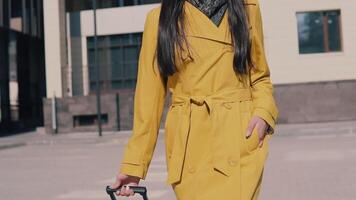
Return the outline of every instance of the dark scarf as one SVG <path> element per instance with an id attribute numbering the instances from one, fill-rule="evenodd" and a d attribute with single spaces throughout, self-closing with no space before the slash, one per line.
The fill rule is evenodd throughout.
<path id="1" fill-rule="evenodd" d="M 219 26 L 220 22 L 221 22 L 225 12 L 227 8 L 227 1 L 225 0 L 186 0 L 189 2 L 197 8 L 208 17 L 211 19 L 216 26 Z"/>

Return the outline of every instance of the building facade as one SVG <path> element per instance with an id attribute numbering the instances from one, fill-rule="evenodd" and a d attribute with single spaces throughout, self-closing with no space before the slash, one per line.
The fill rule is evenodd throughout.
<path id="1" fill-rule="evenodd" d="M 261 0 L 264 23 L 265 39 L 266 50 L 272 75 L 272 80 L 276 87 L 276 96 L 280 111 L 279 123 L 293 123 L 350 120 L 356 120 L 356 67 L 356 26 L 354 26 L 356 2 L 344 0 L 317 0 L 312 2 L 305 0 L 292 1 L 272 0 Z"/>
<path id="2" fill-rule="evenodd" d="M 13 131 L 21 131 L 37 127 L 43 125 L 43 111 L 42 98 L 46 96 L 45 66 L 44 53 L 43 18 L 42 0 L 0 0 L 0 136 L 5 135 Z"/>
<path id="3" fill-rule="evenodd" d="M 351 2 L 347 0 L 316 0 L 311 3 L 305 0 L 294 1 L 270 0 L 260 0 L 263 18 L 266 52 L 271 72 L 272 81 L 275 86 L 275 93 L 280 112 L 279 123 L 298 123 L 356 119 L 356 93 L 351 91 L 356 89 L 356 28 L 352 22 L 356 17 L 353 12 L 356 8 L 356 2 Z M 95 94 L 97 70 L 94 66 L 94 45 L 93 41 L 94 25 L 92 6 L 92 0 L 45 0 L 44 5 L 44 15 L 46 50 L 47 99 L 45 105 L 45 122 L 48 132 L 54 127 L 63 127 L 64 132 L 79 130 L 90 130 L 95 128 L 96 118 L 95 101 L 91 100 Z M 148 11 L 153 8 L 159 6 L 159 1 L 99 0 L 97 4 L 98 58 L 99 63 L 100 85 L 104 97 L 108 102 L 104 101 L 102 106 L 104 110 L 103 115 L 107 130 L 118 129 L 128 129 L 132 128 L 133 99 L 136 77 L 138 60 L 145 17 Z M 53 126 L 53 111 L 57 114 L 55 118 L 58 124 Z M 59 103 L 51 107 L 54 98 Z M 117 113 L 108 114 L 115 109 Z"/>

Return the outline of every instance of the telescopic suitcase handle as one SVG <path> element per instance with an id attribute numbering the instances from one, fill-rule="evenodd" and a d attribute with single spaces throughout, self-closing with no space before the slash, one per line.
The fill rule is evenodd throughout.
<path id="1" fill-rule="evenodd" d="M 147 193 L 147 191 L 146 187 L 138 186 L 129 186 L 129 188 L 133 190 L 134 193 L 136 193 L 140 194 L 143 198 L 143 200 L 148 200 Z M 106 189 L 107 194 L 110 196 L 111 200 L 116 200 L 115 194 L 114 193 L 122 188 L 122 186 L 119 187 L 115 189 L 110 188 L 110 186 L 107 186 Z"/>

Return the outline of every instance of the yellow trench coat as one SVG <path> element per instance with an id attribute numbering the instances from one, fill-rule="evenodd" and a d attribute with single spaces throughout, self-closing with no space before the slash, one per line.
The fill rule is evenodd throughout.
<path id="1" fill-rule="evenodd" d="M 252 43 L 252 59 L 258 70 L 252 70 L 249 76 L 240 79 L 233 69 L 233 46 L 228 29 L 228 16 L 226 12 L 219 28 L 213 22 L 189 2 L 184 2 L 184 8 L 186 15 L 186 34 L 194 61 L 188 55 L 186 47 L 181 56 L 177 55 L 179 72 L 169 77 L 166 90 L 160 76 L 155 56 L 160 9 L 160 5 L 150 10 L 146 17 L 140 54 L 139 58 L 137 84 L 135 88 L 133 133 L 125 149 L 120 168 L 120 172 L 145 179 L 150 162 L 155 148 L 167 90 L 173 94 L 171 100 L 165 123 L 165 140 L 167 168 L 168 173 L 167 184 L 171 184 L 178 200 L 244 200 L 257 199 L 260 189 L 264 164 L 268 155 L 269 141 L 274 132 L 278 112 L 273 95 L 273 88 L 270 79 L 270 73 L 264 52 L 262 24 L 259 4 L 258 0 L 246 0 Z M 256 127 L 250 138 L 246 139 L 245 135 L 248 123 L 253 115 L 263 118 L 270 127 L 270 134 L 266 135 L 262 148 L 258 148 L 258 136 Z"/>

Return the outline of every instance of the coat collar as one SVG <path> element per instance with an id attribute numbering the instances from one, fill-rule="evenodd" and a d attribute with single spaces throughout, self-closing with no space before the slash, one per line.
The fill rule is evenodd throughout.
<path id="1" fill-rule="evenodd" d="M 186 21 L 185 32 L 186 36 L 196 37 L 206 39 L 212 40 L 232 45 L 232 42 L 229 29 L 228 22 L 228 11 L 227 9 L 220 24 L 218 27 L 203 13 L 197 8 L 189 2 L 185 0 L 184 4 L 184 8 L 186 13 Z"/>
<path id="2" fill-rule="evenodd" d="M 217 25 L 215 26 L 219 26 L 223 17 L 224 17 L 224 14 L 227 9 L 228 4 L 227 0 L 185 0 L 189 2 L 197 8 L 207 16 L 212 21 Z"/>

